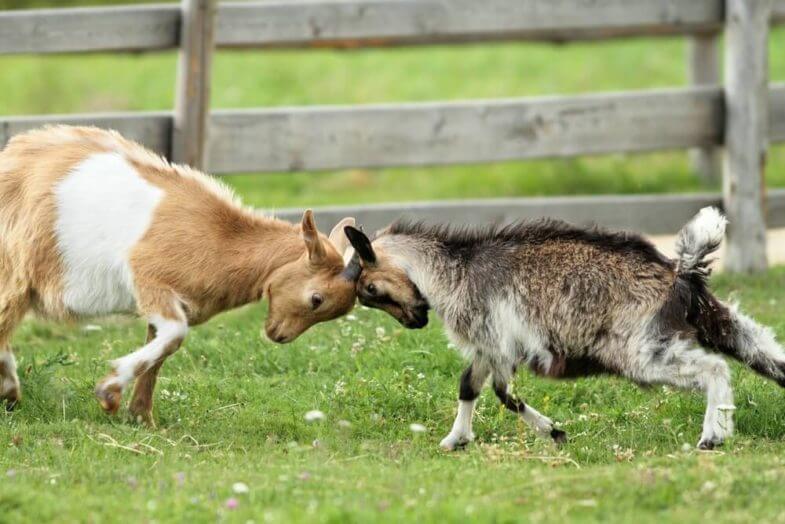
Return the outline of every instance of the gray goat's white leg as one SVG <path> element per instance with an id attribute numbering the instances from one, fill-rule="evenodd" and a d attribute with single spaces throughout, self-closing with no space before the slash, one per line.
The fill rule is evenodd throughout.
<path id="1" fill-rule="evenodd" d="M 639 354 L 639 358 L 635 360 L 640 369 L 631 370 L 631 377 L 638 382 L 668 384 L 687 389 L 697 389 L 706 393 L 707 404 L 701 437 L 697 447 L 701 449 L 712 449 L 733 434 L 733 413 L 735 409 L 728 365 L 720 356 L 708 353 L 701 348 L 690 349 L 688 342 L 676 339 L 664 343 L 660 342 L 652 343 L 651 348 Z"/>
<path id="2" fill-rule="evenodd" d="M 472 421 L 475 403 L 490 373 L 490 366 L 476 358 L 464 371 L 460 380 L 458 410 L 453 426 L 449 434 L 441 441 L 440 445 L 443 449 L 451 451 L 464 446 L 473 440 Z"/>

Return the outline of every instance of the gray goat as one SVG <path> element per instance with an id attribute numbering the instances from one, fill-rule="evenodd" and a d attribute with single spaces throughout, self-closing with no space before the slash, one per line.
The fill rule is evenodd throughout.
<path id="1" fill-rule="evenodd" d="M 567 437 L 551 420 L 508 392 L 508 384 L 519 365 L 527 365 L 534 373 L 555 378 L 571 378 L 600 373 L 618 374 L 640 384 L 665 384 L 704 391 L 708 401 L 698 448 L 711 449 L 732 434 L 734 405 L 728 365 L 718 353 L 734 357 L 785 388 L 785 352 L 776 342 L 772 331 L 715 298 L 707 287 L 709 255 L 720 246 L 727 220 L 714 208 L 704 208 L 678 235 L 676 260 L 668 259 L 639 235 L 575 227 L 559 221 L 545 220 L 481 229 L 463 229 L 399 222 L 380 232 L 372 243 L 361 231 L 347 226 L 345 230 L 356 252 L 353 263 L 363 267 L 357 290 L 360 303 L 387 311 L 407 327 L 418 328 L 427 324 L 429 307 L 442 318 L 449 338 L 471 362 L 460 379 L 458 414 L 450 433 L 440 443 L 448 451 L 471 442 L 473 405 L 490 375 L 495 393 L 506 407 L 517 413 L 540 434 L 562 443 Z"/>

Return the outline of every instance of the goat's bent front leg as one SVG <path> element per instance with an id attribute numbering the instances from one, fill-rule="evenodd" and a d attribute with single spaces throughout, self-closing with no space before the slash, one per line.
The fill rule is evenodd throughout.
<path id="1" fill-rule="evenodd" d="M 508 392 L 508 386 L 507 381 L 499 377 L 494 377 L 493 387 L 494 391 L 501 402 L 505 407 L 521 416 L 526 423 L 536 431 L 538 435 L 545 438 L 550 437 L 555 443 L 563 443 L 567 441 L 567 434 L 562 430 L 555 428 L 553 421 Z"/>
<path id="2" fill-rule="evenodd" d="M 155 336 L 141 348 L 130 354 L 113 361 L 113 371 L 102 380 L 96 387 L 96 395 L 103 409 L 110 413 L 115 413 L 120 407 L 123 391 L 135 378 L 145 375 L 178 349 L 187 334 L 188 324 L 180 305 L 171 296 L 163 303 L 158 302 L 158 313 L 147 314 L 148 322 L 155 328 Z M 145 310 L 150 311 L 149 305 Z"/>
<path id="3" fill-rule="evenodd" d="M 477 358 L 463 373 L 460 380 L 458 410 L 452 429 L 448 435 L 441 441 L 440 446 L 446 450 L 452 450 L 466 445 L 474 439 L 474 435 L 472 431 L 472 420 L 475 403 L 490 373 L 489 366 Z"/>

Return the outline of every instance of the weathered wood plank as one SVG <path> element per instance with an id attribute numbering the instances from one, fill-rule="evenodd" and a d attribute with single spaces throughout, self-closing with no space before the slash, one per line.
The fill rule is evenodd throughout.
<path id="1" fill-rule="evenodd" d="M 663 0 L 601 0 L 590 2 L 571 0 L 419 0 L 323 0 L 296 2 L 278 0 L 261 2 L 235 2 L 222 5 L 218 17 L 217 40 L 221 46 L 246 47 L 291 46 L 325 46 L 348 47 L 489 40 L 522 39 L 565 41 L 635 35 L 680 34 L 709 31 L 721 27 L 722 3 L 715 0 L 694 0 L 679 2 Z"/>
<path id="2" fill-rule="evenodd" d="M 762 271 L 767 267 L 764 202 L 765 186 L 764 180 L 768 138 L 768 41 L 771 0 L 726 0 L 725 100 L 726 104 L 724 182 L 724 204 L 729 221 L 726 267 L 731 271 L 746 272 Z"/>
<path id="3" fill-rule="evenodd" d="M 212 54 L 214 46 L 214 23 L 216 7 L 216 0 L 182 0 L 182 34 L 179 54 L 172 143 L 172 157 L 174 161 L 192 166 L 202 170 L 206 164 L 205 160 L 210 96 Z"/>
<path id="4" fill-rule="evenodd" d="M 178 44 L 180 11 L 177 5 L 140 5 L 135 6 L 24 10 L 0 12 L 0 54 L 21 53 L 57 53 L 90 51 L 151 50 L 171 48 Z"/>
<path id="5" fill-rule="evenodd" d="M 693 86 L 708 85 L 719 85 L 719 34 L 703 34 L 688 38 L 687 53 L 687 68 L 689 84 Z M 704 180 L 710 182 L 715 182 L 721 180 L 721 150 L 716 146 L 707 146 L 702 148 L 695 148 L 690 151 L 690 159 L 693 170 Z"/>
<path id="6" fill-rule="evenodd" d="M 617 139 L 623 130 L 613 130 L 606 111 L 624 111 L 612 100 L 633 97 L 635 107 L 647 106 L 658 92 L 595 96 L 588 99 L 610 97 L 593 112 L 584 97 L 433 104 L 410 104 L 399 118 L 411 125 L 385 130 L 386 123 L 396 120 L 394 106 L 387 106 L 218 111 L 211 116 L 212 127 L 219 130 L 212 138 L 211 147 L 221 155 L 214 154 L 210 169 L 215 173 L 267 171 L 337 167 L 389 166 L 423 164 L 476 163 L 542 156 L 555 156 L 638 150 L 658 146 L 681 149 L 720 141 L 718 129 L 723 120 L 721 95 L 717 88 L 700 88 L 665 92 L 665 98 L 654 102 L 652 110 L 642 113 L 635 109 L 626 118 L 634 123 L 651 118 L 667 120 L 675 118 L 686 125 L 667 124 L 681 129 L 681 134 L 657 137 L 655 131 L 644 133 L 642 142 Z M 151 112 L 0 117 L 0 147 L 14 134 L 50 123 L 61 123 L 112 128 L 165 154 L 169 153 L 172 116 L 170 112 Z M 785 142 L 785 84 L 772 84 L 769 95 L 771 116 L 770 137 L 772 141 Z M 314 128 L 309 136 L 294 140 L 288 135 L 309 122 L 326 122 L 330 125 L 320 132 Z M 683 97 L 696 98 L 700 110 L 681 111 L 686 104 Z M 657 115 L 660 106 L 669 104 L 675 116 Z M 417 142 L 424 136 L 433 143 L 434 151 L 429 154 L 427 146 Z M 573 143 L 559 144 L 560 137 L 572 137 Z M 339 126 L 348 111 L 351 122 Z M 585 143 L 578 140 L 582 134 L 592 135 Z M 439 127 L 438 138 L 427 138 Z M 509 120 L 504 119 L 505 108 L 510 108 Z M 358 120 L 368 127 L 353 127 Z M 459 131 L 449 131 L 452 121 Z M 470 126 L 475 120 L 481 123 L 475 129 Z M 438 125 L 427 126 L 428 118 Z M 226 155 L 238 155 L 237 161 Z M 445 155 L 444 150 L 457 150 Z M 460 124 L 455 119 L 459 116 L 463 119 Z M 501 134 L 500 142 L 493 140 Z"/>
<path id="7" fill-rule="evenodd" d="M 715 144 L 720 141 L 723 118 L 720 89 L 715 87 L 693 88 L 579 96 L 438 103 L 337 107 L 289 108 L 213 112 L 209 149 L 210 169 L 217 173 L 251 171 L 289 171 L 363 167 L 428 165 L 490 162 L 517 159 L 670 149 Z"/>
<path id="8" fill-rule="evenodd" d="M 157 152 L 166 155 L 170 150 L 171 127 L 172 117 L 170 112 L 138 112 L 131 113 L 82 114 L 72 115 L 44 115 L 40 116 L 0 117 L 0 147 L 4 147 L 8 140 L 14 135 L 50 124 L 60 124 L 90 126 L 95 126 L 107 129 L 114 129 L 127 138 L 137 141 Z"/>
<path id="9" fill-rule="evenodd" d="M 770 85 L 769 96 L 769 113 L 770 117 L 769 124 L 769 138 L 772 143 L 781 142 L 785 142 L 785 83 L 779 83 Z"/>
<path id="10" fill-rule="evenodd" d="M 557 42 L 630 36 L 707 33 L 722 29 L 722 0 L 695 0 L 675 2 L 668 0 L 601 0 L 590 2 L 575 0 L 427 0 L 311 0 L 294 2 L 276 1 L 222 3 L 218 8 L 216 42 L 219 47 L 300 47 L 315 46 L 348 48 L 370 46 L 530 39 Z M 0 12 L 0 54 L 111 51 L 144 51 L 176 48 L 179 42 L 180 9 L 174 4 L 21 10 Z M 785 24 L 785 0 L 777 0 L 772 15 L 772 22 Z"/>
<path id="11" fill-rule="evenodd" d="M 343 217 L 353 215 L 366 231 L 372 232 L 403 216 L 434 223 L 471 224 L 506 223 L 516 220 L 549 217 L 559 218 L 577 224 L 596 224 L 606 227 L 631 230 L 652 234 L 675 233 L 704 206 L 722 206 L 722 195 L 718 193 L 702 193 L 678 195 L 610 195 L 594 196 L 490 199 L 398 203 L 388 204 L 325 207 L 315 208 L 314 212 L 319 228 L 327 231 Z M 770 227 L 785 227 L 785 188 L 769 191 L 767 200 L 769 213 L 768 219 Z M 275 212 L 276 216 L 285 220 L 298 221 L 302 215 L 302 209 L 282 209 Z"/>

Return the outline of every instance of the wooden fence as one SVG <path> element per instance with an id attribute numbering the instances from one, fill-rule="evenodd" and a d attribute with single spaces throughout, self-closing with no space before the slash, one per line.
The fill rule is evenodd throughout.
<path id="1" fill-rule="evenodd" d="M 110 127 L 168 156 L 215 173 L 310 170 L 494 162 L 519 159 L 681 149 L 692 149 L 696 168 L 706 177 L 718 177 L 721 149 L 725 194 L 494 199 L 321 209 L 322 227 L 350 212 L 372 229 L 404 212 L 429 219 L 460 222 L 493 221 L 544 215 L 659 233 L 675 231 L 702 205 L 723 205 L 731 221 L 727 267 L 743 272 L 765 268 L 765 226 L 785 226 L 785 190 L 765 191 L 762 174 L 768 142 L 785 142 L 785 84 L 768 84 L 767 40 L 770 23 L 785 23 L 785 0 L 394 0 L 290 0 L 217 4 L 212 0 L 183 0 L 181 4 L 15 11 L 0 13 L 0 54 L 25 53 L 136 52 L 179 48 L 176 106 L 173 112 L 152 112 L 0 117 L 0 145 L 21 131 L 54 122 Z M 330 106 L 208 111 L 212 48 L 345 48 L 522 40 L 559 42 L 660 35 L 682 35 L 690 38 L 688 62 L 690 87 L 570 96 L 355 106 Z M 725 83 L 719 85 L 719 35 L 725 30 Z M 278 215 L 292 217 L 295 210 L 282 210 Z"/>

